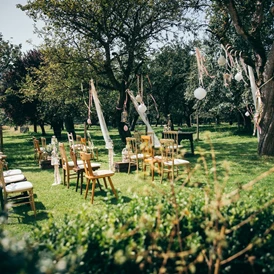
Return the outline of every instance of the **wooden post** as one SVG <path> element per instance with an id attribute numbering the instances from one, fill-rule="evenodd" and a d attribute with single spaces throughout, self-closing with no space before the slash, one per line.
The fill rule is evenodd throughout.
<path id="1" fill-rule="evenodd" d="M 197 110 L 196 125 L 197 123 L 197 135 L 196 140 L 199 141 L 199 114 Z"/>
<path id="2" fill-rule="evenodd" d="M 0 126 L 0 151 L 4 152 L 3 151 L 3 128 L 1 124 Z"/>

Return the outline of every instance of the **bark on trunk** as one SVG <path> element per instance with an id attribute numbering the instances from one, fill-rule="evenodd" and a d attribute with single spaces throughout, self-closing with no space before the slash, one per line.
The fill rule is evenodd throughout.
<path id="1" fill-rule="evenodd" d="M 44 123 L 45 122 L 40 122 L 39 124 L 42 132 L 42 136 L 45 136 L 46 134 Z"/>
<path id="2" fill-rule="evenodd" d="M 259 128 L 256 130 L 259 130 L 259 136 L 258 153 L 259 155 L 263 155 L 274 156 L 274 140 L 273 142 L 274 136 L 274 80 L 272 79 L 262 90 L 262 97 L 261 95 L 263 106 L 261 114 Z"/>
<path id="3" fill-rule="evenodd" d="M 66 130 L 68 133 L 72 133 L 73 135 L 74 140 L 76 140 L 76 135 L 75 130 L 73 117 L 66 117 L 65 120 L 65 126 Z"/>
<path id="4" fill-rule="evenodd" d="M 267 62 L 266 63 L 264 73 L 264 85 L 261 89 L 262 109 L 260 115 L 259 131 L 259 135 L 258 154 L 261 155 L 274 156 L 274 144 L 273 140 L 274 134 L 274 81 L 273 77 L 274 69 L 274 41 L 272 47 L 269 53 Z"/>
<path id="5" fill-rule="evenodd" d="M 130 137 L 131 136 L 130 129 L 128 125 L 129 124 L 127 124 L 123 122 L 121 122 L 121 115 L 122 111 L 117 109 L 116 114 L 116 121 L 119 134 L 120 137 L 122 142 L 125 143 L 126 143 L 126 137 Z M 126 129 L 128 130 L 125 130 Z"/>

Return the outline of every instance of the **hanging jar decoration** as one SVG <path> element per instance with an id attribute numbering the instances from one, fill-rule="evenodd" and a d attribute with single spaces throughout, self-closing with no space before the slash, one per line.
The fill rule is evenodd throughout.
<path id="1" fill-rule="evenodd" d="M 217 61 L 220 66 L 224 66 L 226 63 L 226 59 L 222 54 L 218 59 L 218 61 Z"/>
<path id="2" fill-rule="evenodd" d="M 89 117 L 87 120 L 87 124 L 90 125 L 92 124 L 91 119 Z"/>
<path id="3" fill-rule="evenodd" d="M 202 100 L 206 95 L 207 93 L 205 89 L 201 87 L 197 88 L 194 92 L 195 99 L 196 97 L 198 100 Z"/>
<path id="4" fill-rule="evenodd" d="M 121 122 L 126 123 L 127 121 L 127 117 L 128 115 L 126 110 L 124 109 L 122 113 L 121 114 Z"/>

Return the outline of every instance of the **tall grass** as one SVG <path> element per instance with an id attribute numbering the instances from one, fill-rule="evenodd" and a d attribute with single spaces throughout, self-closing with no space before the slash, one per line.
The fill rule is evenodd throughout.
<path id="1" fill-rule="evenodd" d="M 90 194 L 85 201 L 84 196 L 75 190 L 76 179 L 72 181 L 69 189 L 63 185 L 53 186 L 54 176 L 52 169 L 42 170 L 34 159 L 32 137 L 40 138 L 41 133 L 22 133 L 6 126 L 4 130 L 4 152 L 7 156 L 9 168 L 21 168 L 28 180 L 34 184 L 35 200 L 37 211 L 36 219 L 29 207 L 25 206 L 14 208 L 10 213 L 6 228 L 13 234 L 19 237 L 26 234 L 30 234 L 35 226 L 48 222 L 49 216 L 53 216 L 56 223 L 63 223 L 66 212 L 74 216 L 82 208 L 82 204 L 87 205 L 94 215 L 99 214 L 105 206 L 111 204 L 114 210 L 118 203 L 111 193 L 105 190 L 101 191 L 97 187 L 93 205 L 90 204 Z M 203 188 L 208 176 L 214 176 L 214 169 L 223 170 L 224 172 L 218 172 L 218 176 L 224 176 L 229 169 L 229 177 L 223 190 L 228 193 L 247 183 L 256 177 L 272 168 L 274 164 L 274 159 L 270 157 L 258 157 L 257 152 L 257 141 L 256 137 L 244 135 L 238 132 L 236 127 L 226 125 L 218 126 L 200 126 L 200 140 L 195 142 L 195 156 L 185 154 L 195 172 L 185 190 L 185 195 L 193 198 L 203 196 Z M 113 179 L 120 201 L 126 203 L 136 196 L 161 195 L 166 192 L 170 192 L 170 183 L 166 180 L 160 185 L 160 176 L 156 176 L 153 184 L 149 176 L 144 176 L 143 172 L 133 172 L 129 175 L 125 173 L 116 173 Z M 253 206 L 260 204 L 262 197 L 273 197 L 274 189 L 273 179 L 274 175 L 270 175 L 260 180 L 259 184 L 253 186 L 252 190 L 243 193 L 243 202 Z M 108 153 L 104 146 L 104 142 L 99 126 L 92 126 L 90 130 L 94 143 L 99 149 L 99 161 L 102 168 L 108 168 Z M 209 134 L 216 159 L 216 167 L 209 160 L 207 165 L 208 174 L 206 174 L 196 165 L 201 155 L 206 159 L 211 157 L 211 147 L 205 135 Z M 110 135 L 114 143 L 114 161 L 121 161 L 121 149 L 125 146 L 120 140 L 116 129 L 110 129 Z M 76 133 L 80 135 L 85 134 L 82 126 L 76 127 Z M 53 132 L 47 127 L 47 143 L 49 143 Z M 61 141 L 65 143 L 68 149 L 67 135 L 63 133 Z M 162 127 L 154 128 L 160 138 Z M 184 140 L 185 150 L 190 150 L 188 142 Z M 175 189 L 181 187 L 182 182 L 176 182 Z M 195 132 L 195 128 L 185 130 Z M 224 168 L 223 164 L 224 160 L 226 164 Z"/>

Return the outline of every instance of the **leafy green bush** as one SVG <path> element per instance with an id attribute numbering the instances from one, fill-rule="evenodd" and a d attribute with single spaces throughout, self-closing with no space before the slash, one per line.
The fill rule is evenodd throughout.
<path id="1" fill-rule="evenodd" d="M 170 183 L 170 191 L 159 196 L 148 195 L 144 197 L 135 196 L 129 203 L 120 198 L 118 205 L 113 205 L 107 201 L 113 196 L 106 197 L 107 204 L 103 212 L 96 212 L 91 206 L 83 206 L 76 215 L 68 213 L 59 225 L 53 218 L 46 224 L 34 230 L 34 241 L 30 243 L 26 241 L 20 244 L 21 248 L 14 248 L 13 244 L 6 245 L 7 238 L 1 232 L 1 239 L 0 252 L 5 261 L 1 260 L 0 268 L 9 270 L 14 273 L 155 273 L 274 273 L 273 258 L 274 235 L 273 198 L 269 195 L 258 192 L 258 204 L 252 204 L 251 200 L 240 198 L 250 193 L 250 189 L 264 177 L 274 172 L 274 168 L 229 193 L 224 192 L 226 183 L 229 179 L 229 167 L 225 162 L 222 168 L 218 167 L 218 174 L 213 150 L 211 154 L 213 164 L 211 169 L 207 168 L 206 153 L 201 151 L 197 166 L 193 169 L 191 179 L 175 190 L 174 183 Z M 195 172 L 203 168 L 205 175 L 205 182 L 195 182 Z M 193 191 L 193 196 L 186 192 L 186 188 L 194 189 L 195 185 L 199 185 L 201 192 Z"/>

